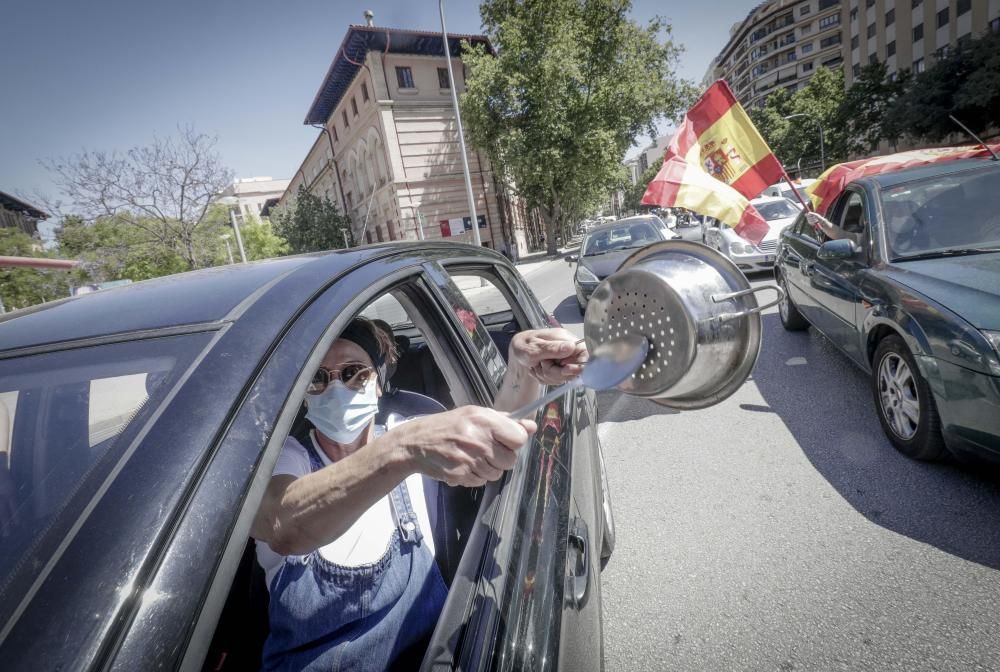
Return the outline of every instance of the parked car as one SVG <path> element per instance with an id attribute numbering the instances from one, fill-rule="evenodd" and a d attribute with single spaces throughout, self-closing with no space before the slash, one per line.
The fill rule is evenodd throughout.
<path id="1" fill-rule="evenodd" d="M 651 215 L 645 215 L 626 218 L 594 227 L 580 245 L 580 255 L 569 255 L 565 258 L 567 262 L 577 264 L 574 274 L 574 285 L 580 310 L 584 311 L 591 295 L 601 281 L 606 277 L 617 270 L 623 261 L 637 249 L 653 243 L 673 238 L 667 232 L 666 227 L 658 217 Z"/>
<path id="2" fill-rule="evenodd" d="M 383 245 L 198 271 L 46 304 L 0 317 L 0 410 L 8 410 L 10 430 L 0 433 L 7 498 L 2 502 L 3 542 L 0 552 L 0 653 L 6 670 L 258 669 L 267 625 L 267 591 L 248 531 L 285 437 L 298 421 L 307 382 L 335 335 L 358 313 L 391 323 L 401 354 L 382 412 L 422 400 L 424 412 L 470 403 L 491 406 L 503 374 L 508 343 L 518 330 L 546 326 L 550 320 L 510 262 L 490 250 L 431 242 Z M 520 452 L 516 468 L 495 484 L 475 489 L 446 487 L 436 559 L 451 590 L 425 657 L 424 667 L 480 669 L 502 659 L 513 669 L 598 670 L 602 656 L 600 571 L 614 547 L 614 529 L 598 437 L 595 396 L 581 390 L 539 411 L 538 432 Z"/>
<path id="3" fill-rule="evenodd" d="M 1000 162 L 970 159 L 864 177 L 849 184 L 829 211 L 829 218 L 850 236 L 828 241 L 802 217 L 781 236 L 775 275 L 788 297 L 779 305 L 784 328 L 795 330 L 814 326 L 870 375 L 877 415 L 890 442 L 905 455 L 918 459 L 938 459 L 950 453 L 1000 458 L 1000 183 Z"/>
<path id="4" fill-rule="evenodd" d="M 720 251 L 745 271 L 761 271 L 773 269 L 778 239 L 782 231 L 794 222 L 801 210 L 798 206 L 787 199 L 774 197 L 761 197 L 750 201 L 768 223 L 769 230 L 758 246 L 737 235 L 733 229 L 715 220 L 705 231 L 705 244 Z"/>
<path id="5" fill-rule="evenodd" d="M 686 213 L 677 217 L 675 228 L 671 232 L 673 235 L 667 238 L 680 239 L 701 243 L 704 239 L 704 227 L 700 218 L 696 215 L 692 213 Z"/>
<path id="6" fill-rule="evenodd" d="M 800 202 L 793 191 L 791 186 L 786 181 L 782 181 L 768 187 L 763 193 L 762 196 L 787 198 L 800 207 Z M 805 189 L 817 181 L 812 178 L 805 178 L 792 181 L 803 200 L 808 203 L 808 196 Z"/>

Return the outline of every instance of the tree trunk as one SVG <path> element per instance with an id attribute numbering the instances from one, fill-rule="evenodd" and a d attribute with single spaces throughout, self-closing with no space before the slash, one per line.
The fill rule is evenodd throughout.
<path id="1" fill-rule="evenodd" d="M 544 241 L 546 248 L 546 253 L 551 256 L 556 255 L 558 251 L 556 238 L 556 234 L 558 227 L 557 215 L 551 211 L 545 208 L 538 208 L 542 217 L 545 229 L 544 236 Z"/>

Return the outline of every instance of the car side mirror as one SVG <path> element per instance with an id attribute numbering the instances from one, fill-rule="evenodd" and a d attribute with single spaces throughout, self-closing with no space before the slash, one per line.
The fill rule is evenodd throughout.
<path id="1" fill-rule="evenodd" d="M 578 261 L 578 256 L 574 255 L 567 255 L 564 260 L 568 263 L 573 263 Z"/>
<path id="2" fill-rule="evenodd" d="M 823 243 L 819 248 L 817 252 L 817 258 L 826 260 L 847 259 L 858 253 L 860 249 L 853 240 L 847 239 L 835 239 Z"/>

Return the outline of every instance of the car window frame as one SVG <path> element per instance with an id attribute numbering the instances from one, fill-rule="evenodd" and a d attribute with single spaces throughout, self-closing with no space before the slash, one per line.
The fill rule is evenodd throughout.
<path id="1" fill-rule="evenodd" d="M 415 290 L 418 301 L 425 301 L 427 307 L 441 307 L 436 303 L 432 280 L 427 277 L 425 264 L 407 267 L 386 276 L 346 303 L 327 324 L 320 338 L 316 340 L 290 388 L 290 392 L 278 411 L 273 429 L 266 445 L 260 452 L 257 466 L 233 523 L 233 529 L 221 554 L 221 559 L 210 578 L 210 583 L 201 609 L 195 616 L 190 636 L 184 644 L 180 670 L 201 671 L 209 651 L 248 539 L 251 526 L 282 448 L 305 396 L 305 389 L 314 371 L 333 342 L 354 316 L 379 297 L 391 291 Z M 441 329 L 423 328 L 415 317 L 414 325 L 423 332 L 437 364 L 450 386 L 453 398 L 461 387 L 462 394 L 455 399 L 456 403 L 476 403 L 489 395 L 487 377 L 474 360 L 462 356 L 460 343 L 452 341 L 454 357 L 438 358 L 438 351 L 450 352 L 448 348 L 434 349 L 449 339 L 443 308 L 437 312 Z M 301 324 L 310 318 L 307 308 L 295 322 Z M 462 557 L 473 547 L 470 536 Z M 406 310 L 410 309 L 409 301 L 400 300 Z M 235 413 L 234 418 L 243 412 L 243 405 Z M 336 285 L 326 291 L 336 294 Z M 286 342 L 287 334 L 276 349 Z M 228 435 L 221 440 L 220 445 L 228 439 Z M 349 273 L 342 281 L 350 280 Z"/>

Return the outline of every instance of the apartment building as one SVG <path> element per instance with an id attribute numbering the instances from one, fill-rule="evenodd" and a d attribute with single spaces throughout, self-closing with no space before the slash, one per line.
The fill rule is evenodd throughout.
<path id="1" fill-rule="evenodd" d="M 287 204 L 301 185 L 314 194 L 327 197 L 351 217 L 354 240 L 366 242 L 443 238 L 472 243 L 472 226 L 478 225 L 482 244 L 517 255 L 528 252 L 525 225 L 528 217 L 519 203 L 500 188 L 485 157 L 468 147 L 467 152 L 478 222 L 471 223 L 444 49 L 440 33 L 367 25 L 350 25 L 303 122 L 316 127 L 320 131 L 280 201 Z M 449 35 L 449 48 L 457 92 L 463 93 L 465 69 L 460 56 L 463 40 L 493 51 L 486 36 Z"/>
<path id="2" fill-rule="evenodd" d="M 914 72 L 921 72 L 958 45 L 991 30 L 1000 33 L 1000 0 L 848 0 L 843 8 L 845 29 L 848 35 L 848 61 L 850 66 L 845 73 L 845 83 L 849 88 L 864 66 L 877 62 L 885 62 L 890 76 L 901 70 L 908 69 Z"/>
<path id="3" fill-rule="evenodd" d="M 726 79 L 744 107 L 761 107 L 770 93 L 780 88 L 793 92 L 805 84 L 819 66 L 834 68 L 840 66 L 844 60 L 842 29 L 844 0 L 769 0 L 755 6 L 742 21 L 732 26 L 729 40 L 714 60 L 705 79 Z"/>

